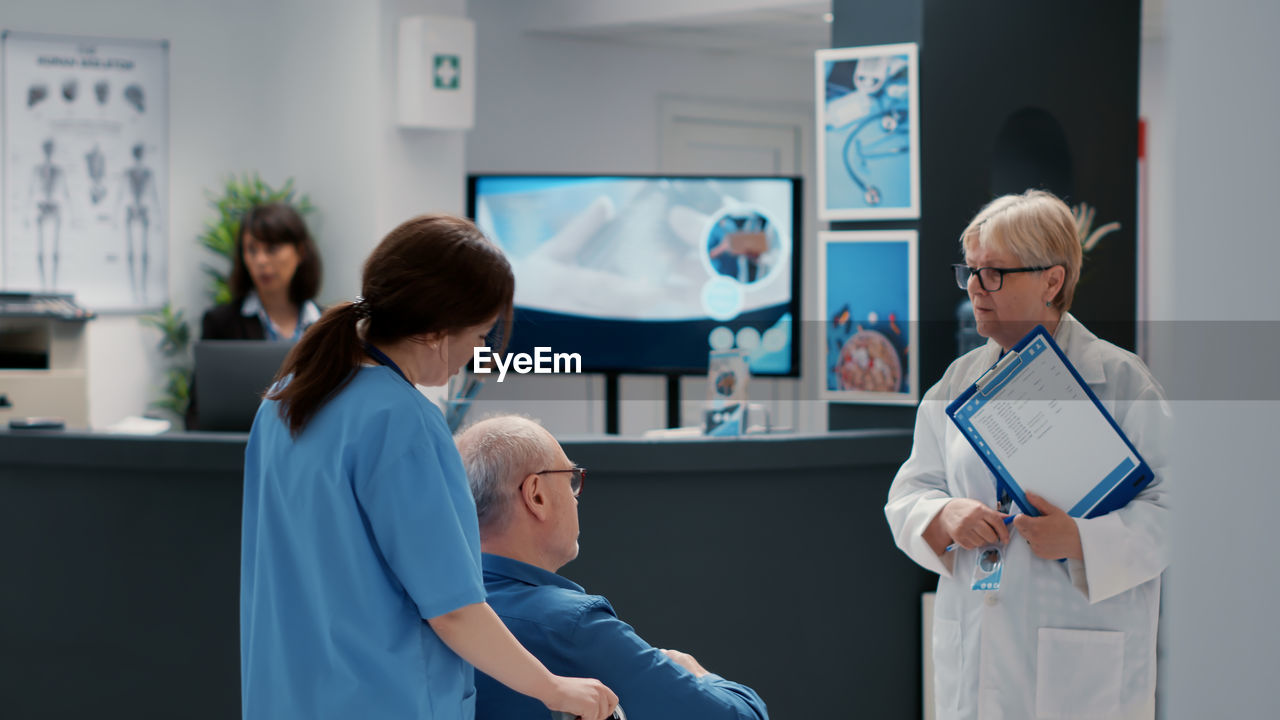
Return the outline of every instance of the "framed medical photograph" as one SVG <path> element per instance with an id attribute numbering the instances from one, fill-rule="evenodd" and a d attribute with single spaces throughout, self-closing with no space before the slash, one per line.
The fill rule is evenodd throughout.
<path id="1" fill-rule="evenodd" d="M 920 217 L 918 90 L 917 44 L 912 43 L 823 50 L 816 52 L 816 125 L 818 180 L 818 213 L 821 220 L 911 219 Z"/>
<path id="2" fill-rule="evenodd" d="M 915 405 L 920 397 L 918 337 L 917 232 L 908 230 L 819 232 L 818 254 L 819 308 L 823 322 L 820 379 L 820 398 L 838 402 L 901 405 Z"/>
<path id="3" fill-rule="evenodd" d="M 36 293 L 72 293 L 79 305 L 101 312 L 137 312 L 159 308 L 168 298 L 169 192 L 168 153 L 168 43 L 160 40 L 132 40 L 0 31 L 3 101 L 0 120 L 3 221 L 0 225 L 0 289 Z"/>

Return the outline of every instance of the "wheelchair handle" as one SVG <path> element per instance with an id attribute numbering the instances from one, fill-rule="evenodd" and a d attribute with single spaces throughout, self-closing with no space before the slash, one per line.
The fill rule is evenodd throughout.
<path id="1" fill-rule="evenodd" d="M 551 716 L 553 720 L 576 720 L 577 716 L 571 714 L 566 712 L 558 711 L 552 711 Z M 618 706 L 612 715 L 606 720 L 627 720 L 626 716 L 621 707 L 622 706 Z"/>

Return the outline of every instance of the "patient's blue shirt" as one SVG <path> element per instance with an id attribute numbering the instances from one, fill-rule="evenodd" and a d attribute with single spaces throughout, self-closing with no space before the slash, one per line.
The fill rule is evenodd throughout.
<path id="1" fill-rule="evenodd" d="M 712 674 L 698 678 L 641 639 L 629 625 L 619 620 L 606 598 L 587 594 L 582 587 L 556 574 L 513 559 L 486 553 L 482 557 L 488 602 L 522 644 L 556 675 L 597 678 L 617 694 L 629 720 L 764 720 L 768 718 L 764 702 L 752 689 Z M 477 670 L 476 720 L 547 720 L 548 709 L 539 701 L 514 692 Z"/>

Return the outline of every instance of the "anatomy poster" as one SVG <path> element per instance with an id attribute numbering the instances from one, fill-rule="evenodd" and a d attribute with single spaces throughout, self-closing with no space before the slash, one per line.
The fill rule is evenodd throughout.
<path id="1" fill-rule="evenodd" d="M 0 255 L 0 287 L 12 291 L 72 293 L 81 306 L 102 311 L 132 311 L 156 308 L 167 300 L 168 130 L 167 43 L 7 32 L 3 33 L 3 251 Z"/>
<path id="2" fill-rule="evenodd" d="M 910 219 L 920 217 L 919 162 L 919 136 L 917 47 L 914 43 L 825 50 L 816 52 L 816 97 L 819 218 L 829 220 Z"/>

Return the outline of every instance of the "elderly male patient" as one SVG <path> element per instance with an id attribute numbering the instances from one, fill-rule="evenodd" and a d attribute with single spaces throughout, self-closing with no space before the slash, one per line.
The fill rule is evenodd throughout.
<path id="1" fill-rule="evenodd" d="M 596 677 L 616 692 L 628 720 L 706 720 L 729 719 L 768 720 L 765 704 L 753 690 L 710 673 L 687 653 L 653 648 L 620 620 L 605 597 L 586 594 L 583 588 L 555 573 L 578 555 L 578 499 L 586 472 L 572 463 L 552 435 L 533 420 L 512 415 L 482 420 L 460 433 L 456 439 L 476 502 L 480 528 L 484 579 L 489 603 L 520 642 L 555 674 Z M 476 720 L 548 720 L 543 704 L 516 693 L 477 671 Z"/>

